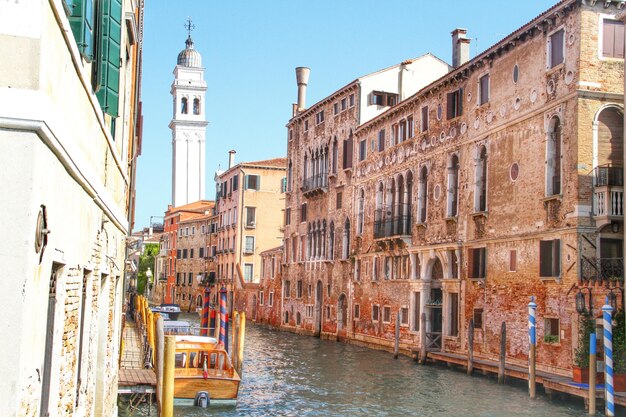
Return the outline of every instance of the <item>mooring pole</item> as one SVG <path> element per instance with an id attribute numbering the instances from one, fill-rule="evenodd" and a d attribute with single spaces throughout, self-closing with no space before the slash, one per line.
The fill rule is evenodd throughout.
<path id="1" fill-rule="evenodd" d="M 498 374 L 498 382 L 503 385 L 505 378 L 505 370 L 506 348 L 506 323 L 502 321 L 501 330 L 500 355 L 499 367 Z"/>
<path id="2" fill-rule="evenodd" d="M 241 378 L 242 376 L 243 356 L 244 350 L 245 338 L 246 316 L 245 312 L 241 312 L 240 315 L 239 336 L 238 339 L 238 349 L 237 354 L 238 358 L 237 363 L 237 372 Z"/>
<path id="3" fill-rule="evenodd" d="M 615 416 L 614 393 L 614 378 L 613 360 L 612 327 L 612 316 L 613 308 L 608 303 L 608 298 L 607 296 L 605 305 L 602 307 L 603 315 L 604 338 L 605 378 L 605 415 L 611 417 Z"/>
<path id="4" fill-rule="evenodd" d="M 589 388 L 588 409 L 589 415 L 596 415 L 596 375 L 597 371 L 596 348 L 596 333 L 592 332 L 590 335 L 590 344 L 589 367 Z"/>
<path id="5" fill-rule="evenodd" d="M 419 364 L 425 364 L 426 362 L 427 353 L 427 349 L 426 342 L 427 344 L 426 329 L 426 317 L 425 313 L 421 314 L 420 326 L 421 342 L 420 353 Z"/>
<path id="6" fill-rule="evenodd" d="M 156 391 L 157 403 L 158 415 L 161 415 L 162 409 L 162 389 L 164 366 L 164 321 L 160 314 L 158 316 L 156 326 L 156 364 L 157 382 Z"/>
<path id="7" fill-rule="evenodd" d="M 162 417 L 173 417 L 174 385 L 174 374 L 175 362 L 176 340 L 176 336 L 167 335 L 169 336 L 165 336 L 164 349 L 164 362 L 163 383 L 162 394 L 163 392 L 162 405 Z"/>
<path id="8" fill-rule="evenodd" d="M 536 368 L 535 370 L 536 362 L 536 310 L 537 306 L 534 300 L 534 296 L 532 296 L 529 304 L 528 305 L 528 316 L 529 338 L 530 345 L 529 348 L 529 392 L 530 398 L 534 399 L 536 396 Z"/>
<path id="9" fill-rule="evenodd" d="M 399 355 L 399 349 L 400 329 L 400 316 L 399 312 L 396 316 L 395 338 L 394 351 L 394 359 L 397 359 Z"/>
<path id="10" fill-rule="evenodd" d="M 468 334 L 468 352 L 467 375 L 471 375 L 473 371 L 473 356 L 474 334 L 474 320 L 475 319 L 471 318 L 469 323 Z"/>
<path id="11" fill-rule="evenodd" d="M 236 310 L 233 314 L 232 340 L 232 342 L 231 360 L 234 368 L 237 369 L 238 367 L 238 351 L 239 337 L 240 315 Z"/>

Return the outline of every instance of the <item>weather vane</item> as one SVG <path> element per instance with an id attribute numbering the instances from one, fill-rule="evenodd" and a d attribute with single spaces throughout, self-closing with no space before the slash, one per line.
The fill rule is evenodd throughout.
<path id="1" fill-rule="evenodd" d="M 195 26 L 192 22 L 191 18 L 189 16 L 184 26 L 185 28 L 188 32 L 188 36 L 190 37 L 191 33 L 195 28 Z"/>

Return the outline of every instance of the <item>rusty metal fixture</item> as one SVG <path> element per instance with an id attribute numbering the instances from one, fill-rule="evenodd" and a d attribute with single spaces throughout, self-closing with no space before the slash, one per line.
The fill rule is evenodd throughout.
<path id="1" fill-rule="evenodd" d="M 575 297 L 575 300 L 576 310 L 578 314 L 582 314 L 586 313 L 585 298 L 585 296 L 579 287 L 579 290 Z"/>

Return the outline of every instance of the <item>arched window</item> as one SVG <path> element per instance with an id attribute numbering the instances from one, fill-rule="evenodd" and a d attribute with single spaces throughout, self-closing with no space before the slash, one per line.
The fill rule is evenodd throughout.
<path id="1" fill-rule="evenodd" d="M 561 152 L 561 126 L 560 119 L 555 115 L 550 121 L 548 127 L 546 158 L 546 196 L 557 195 L 561 193 L 561 161 L 562 157 Z"/>
<path id="2" fill-rule="evenodd" d="M 193 114 L 196 115 L 200 115 L 200 102 L 199 98 L 194 98 L 193 103 Z"/>
<path id="3" fill-rule="evenodd" d="M 428 179 L 428 170 L 426 166 L 423 166 L 420 172 L 419 182 L 418 199 L 418 223 L 425 223 L 427 219 L 427 207 L 428 201 L 427 202 Z"/>
<path id="4" fill-rule="evenodd" d="M 458 212 L 458 195 L 459 191 L 458 187 L 459 171 L 459 161 L 457 155 L 453 154 L 449 160 L 448 169 L 448 217 L 453 217 L 457 216 Z"/>
<path id="5" fill-rule="evenodd" d="M 334 258 L 334 249 L 335 233 L 334 222 L 330 223 L 329 231 L 328 252 L 328 258 L 331 260 L 335 259 Z"/>
<path id="6" fill-rule="evenodd" d="M 185 97 L 184 96 L 181 100 L 181 114 L 188 114 L 188 99 Z"/>
<path id="7" fill-rule="evenodd" d="M 331 171 L 334 175 L 335 174 L 337 173 L 338 155 L 338 144 L 336 136 L 333 141 L 332 148 L 332 152 Z"/>
<path id="8" fill-rule="evenodd" d="M 292 162 L 293 161 L 289 160 L 287 176 L 287 187 L 288 191 L 292 191 L 292 181 L 293 167 Z"/>
<path id="9" fill-rule="evenodd" d="M 350 223 L 349 218 L 346 218 L 344 225 L 343 238 L 343 249 L 342 247 L 343 253 L 343 259 L 348 259 L 350 254 Z"/>
<path id="10" fill-rule="evenodd" d="M 364 223 L 364 206 L 365 202 L 364 197 L 364 190 L 362 189 L 361 188 L 360 192 L 358 204 L 358 215 L 357 234 L 360 235 L 363 233 Z"/>
<path id="11" fill-rule="evenodd" d="M 479 151 L 479 156 L 476 165 L 476 173 L 475 196 L 475 212 L 483 212 L 487 210 L 486 202 L 487 200 L 487 151 L 485 146 L 482 146 Z"/>

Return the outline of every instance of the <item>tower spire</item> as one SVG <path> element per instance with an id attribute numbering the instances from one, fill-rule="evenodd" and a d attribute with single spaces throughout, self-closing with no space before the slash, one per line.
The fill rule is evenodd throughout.
<path id="1" fill-rule="evenodd" d="M 184 28 L 187 30 L 189 39 L 191 37 L 191 33 L 195 28 L 195 26 L 192 21 L 191 17 L 188 16 L 186 23 L 184 24 Z"/>

